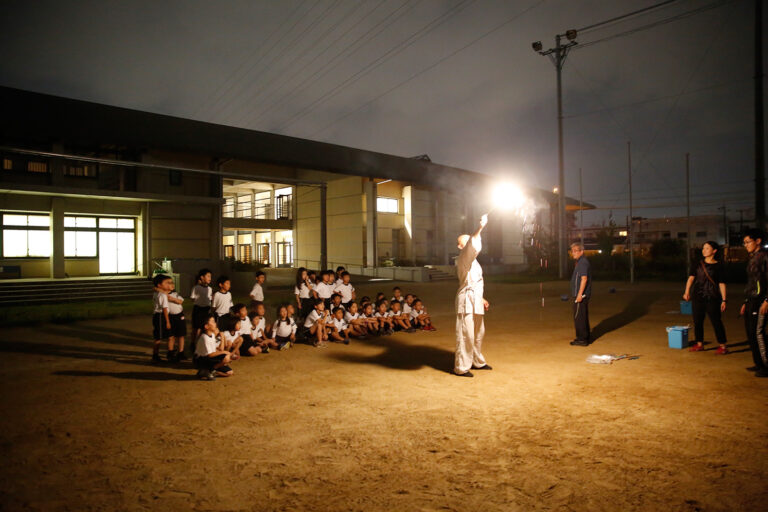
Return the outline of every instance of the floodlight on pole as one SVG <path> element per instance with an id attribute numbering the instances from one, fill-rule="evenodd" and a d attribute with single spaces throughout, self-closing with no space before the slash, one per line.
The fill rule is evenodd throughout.
<path id="1" fill-rule="evenodd" d="M 541 55 L 548 56 L 556 68 L 557 86 L 557 109 L 558 131 L 558 216 L 558 272 L 559 278 L 565 278 L 567 256 L 566 252 L 565 231 L 565 188 L 564 165 L 562 96 L 561 71 L 570 49 L 577 44 L 575 40 L 578 34 L 577 30 L 569 29 L 563 34 L 555 34 L 555 47 L 542 51 L 543 47 L 540 41 L 532 43 L 532 49 Z M 562 45 L 562 38 L 566 38 L 568 42 Z"/>

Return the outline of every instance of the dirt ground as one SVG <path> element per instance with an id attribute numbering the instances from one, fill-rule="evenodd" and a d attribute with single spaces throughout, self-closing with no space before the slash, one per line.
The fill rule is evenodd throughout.
<path id="1" fill-rule="evenodd" d="M 472 380 L 451 375 L 454 343 L 453 283 L 402 284 L 424 298 L 438 329 L 317 349 L 303 345 L 234 363 L 235 377 L 208 382 L 195 380 L 192 367 L 150 364 L 150 316 L 3 330 L 0 425 L 3 459 L 0 469 L 0 509 L 5 510 L 292 510 L 545 510 L 768 511 L 768 382 L 744 370 L 752 364 L 737 311 L 738 287 L 733 287 L 726 325 L 733 354 L 717 357 L 712 342 L 703 354 L 667 349 L 665 326 L 690 322 L 690 317 L 667 312 L 676 310 L 683 284 L 596 283 L 590 314 L 598 339 L 591 347 L 572 347 L 571 304 L 558 300 L 568 284 L 545 282 L 546 307 L 541 307 L 538 285 L 488 284 L 489 311 L 484 351 L 493 371 L 478 371 Z M 639 359 L 598 366 L 584 362 L 588 354 L 639 354 Z M 389 290 L 393 283 L 368 283 L 359 292 Z"/>

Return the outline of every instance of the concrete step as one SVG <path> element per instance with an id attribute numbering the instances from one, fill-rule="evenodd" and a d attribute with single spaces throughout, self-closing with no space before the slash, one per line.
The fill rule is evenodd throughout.
<path id="1" fill-rule="evenodd" d="M 456 277 L 455 273 L 451 273 L 436 269 L 427 267 L 427 271 L 430 279 L 430 281 L 441 281 L 456 280 Z"/>
<path id="2" fill-rule="evenodd" d="M 0 282 L 0 305 L 11 306 L 19 306 L 68 302 L 108 300 L 115 301 L 123 300 L 144 299 L 151 300 L 153 288 L 151 281 L 145 278 L 117 278 L 115 279 L 87 279 L 35 280 L 12 281 Z"/>

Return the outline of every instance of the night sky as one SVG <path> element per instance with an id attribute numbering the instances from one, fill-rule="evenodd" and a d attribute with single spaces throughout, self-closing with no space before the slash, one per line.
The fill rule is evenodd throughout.
<path id="1" fill-rule="evenodd" d="M 0 52 L 3 56 L 2 85 L 159 113 L 313 139 L 404 156 L 427 154 L 436 162 L 506 177 L 550 190 L 557 182 L 555 71 L 548 59 L 532 52 L 531 41 L 542 40 L 545 49 L 555 44 L 553 36 L 656 3 L 660 0 L 585 1 L 395 0 L 301 0 L 222 2 L 5 1 L 0 4 Z M 651 217 L 684 213 L 684 154 L 690 151 L 694 213 L 714 213 L 725 203 L 732 218 L 753 205 L 753 0 L 681 0 L 658 11 L 578 36 L 579 44 L 608 39 L 570 52 L 563 71 L 567 195 L 578 197 L 578 168 L 583 168 L 584 198 L 603 209 L 585 215 L 586 223 L 605 219 L 611 210 L 618 221 L 627 214 L 627 140 L 632 140 L 635 205 L 661 208 L 639 209 L 636 214 Z M 621 37 L 611 36 L 700 8 L 702 12 Z"/>

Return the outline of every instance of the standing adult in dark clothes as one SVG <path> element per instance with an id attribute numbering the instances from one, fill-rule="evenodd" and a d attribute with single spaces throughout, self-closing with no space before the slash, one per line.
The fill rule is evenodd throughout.
<path id="1" fill-rule="evenodd" d="M 764 237 L 763 233 L 756 229 L 749 229 L 743 239 L 744 246 L 749 254 L 749 260 L 747 264 L 747 284 L 745 290 L 745 301 L 741 308 L 740 314 L 744 315 L 746 332 L 752 353 L 754 366 L 747 369 L 755 372 L 755 377 L 768 377 L 768 352 L 766 348 L 765 331 L 765 322 L 768 311 L 768 255 L 761 247 Z"/>
<path id="2" fill-rule="evenodd" d="M 726 285 L 722 281 L 724 273 L 722 265 L 718 260 L 719 245 L 713 241 L 706 241 L 702 247 L 702 258 L 696 265 L 692 266 L 683 297 L 687 301 L 692 300 L 692 309 L 694 324 L 695 340 L 689 350 L 694 352 L 703 350 L 703 331 L 705 315 L 708 315 L 712 323 L 719 346 L 716 353 L 722 355 L 728 354 L 725 329 L 720 314 L 726 310 Z"/>
<path id="3" fill-rule="evenodd" d="M 571 343 L 571 345 L 586 346 L 590 344 L 590 330 L 588 310 L 592 282 L 590 266 L 589 262 L 584 255 L 584 248 L 582 244 L 578 243 L 571 244 L 571 254 L 576 263 L 571 280 L 571 293 L 574 298 L 574 306 L 573 306 L 576 337 Z"/>

